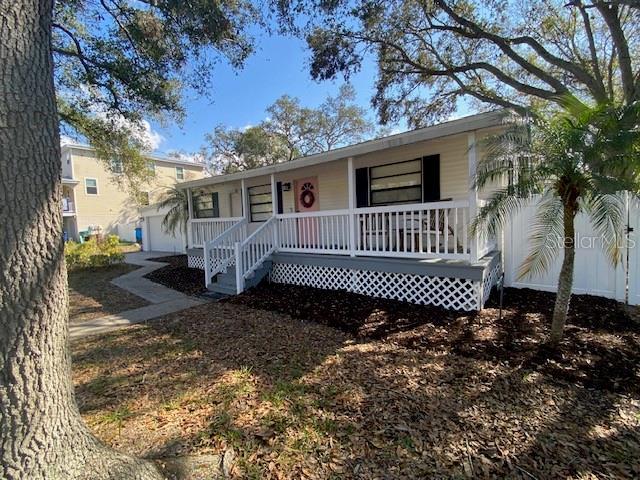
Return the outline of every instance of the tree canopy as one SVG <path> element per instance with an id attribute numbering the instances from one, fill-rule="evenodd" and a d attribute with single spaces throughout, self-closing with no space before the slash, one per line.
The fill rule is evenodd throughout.
<path id="1" fill-rule="evenodd" d="M 134 179 L 132 187 L 151 174 L 141 153 L 149 148 L 135 131 L 141 127 L 144 117 L 179 120 L 184 114 L 181 102 L 183 89 L 190 88 L 201 94 L 210 94 L 213 68 L 217 62 L 225 61 L 238 68 L 253 50 L 252 39 L 246 34 L 248 26 L 259 19 L 259 13 L 248 0 L 225 1 L 201 0 L 190 2 L 175 0 L 144 1 L 122 0 L 62 0 L 54 3 L 52 46 L 54 65 L 54 79 L 62 133 L 83 137 L 97 149 L 99 157 L 106 160 L 117 158 L 125 160 L 127 179 Z"/>
<path id="2" fill-rule="evenodd" d="M 213 132 L 207 135 L 205 150 L 215 172 L 229 173 L 292 160 L 297 157 L 327 151 L 346 144 L 361 141 L 374 133 L 373 124 L 367 119 L 365 110 L 354 103 L 355 93 L 353 87 L 347 84 L 342 86 L 336 96 L 330 96 L 317 108 L 306 107 L 302 106 L 299 99 L 285 95 L 276 100 L 266 111 L 268 118 L 258 125 L 243 129 L 231 129 L 222 125 L 216 126 Z"/>
<path id="3" fill-rule="evenodd" d="M 563 105 L 569 102 L 630 104 L 640 99 L 640 2 L 633 0 L 401 0 L 394 1 L 362 0 L 351 1 L 289 0 L 277 3 L 284 28 L 306 38 L 311 52 L 311 75 L 317 79 L 330 79 L 342 74 L 347 77 L 359 69 L 369 55 L 375 58 L 378 74 L 373 102 L 383 123 L 394 122 L 404 117 L 415 127 L 445 118 L 457 109 L 459 99 L 466 97 L 483 108 L 498 106 L 524 112 L 532 105 Z"/>

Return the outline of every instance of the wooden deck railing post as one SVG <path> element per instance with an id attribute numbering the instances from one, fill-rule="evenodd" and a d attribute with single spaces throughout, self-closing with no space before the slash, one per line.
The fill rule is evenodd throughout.
<path id="1" fill-rule="evenodd" d="M 191 220 L 193 219 L 193 207 L 192 192 L 191 188 L 187 189 L 188 210 L 187 233 L 187 247 L 193 247 L 193 239 L 192 224 Z"/>
<path id="2" fill-rule="evenodd" d="M 235 257 L 236 279 L 236 288 L 237 294 L 243 293 L 244 288 L 244 281 L 242 261 L 241 248 L 241 242 L 236 242 L 234 246 L 235 252 Z"/>
<path id="3" fill-rule="evenodd" d="M 355 195 L 355 175 L 353 163 L 353 157 L 348 157 L 348 209 L 349 247 L 350 256 L 353 257 L 356 255 L 356 226 Z"/>
<path id="4" fill-rule="evenodd" d="M 210 251 L 208 247 L 208 242 L 205 242 L 203 250 L 204 258 L 204 265 L 205 283 L 205 287 L 208 288 L 211 283 L 211 279 L 210 272 L 211 271 L 210 264 Z"/>

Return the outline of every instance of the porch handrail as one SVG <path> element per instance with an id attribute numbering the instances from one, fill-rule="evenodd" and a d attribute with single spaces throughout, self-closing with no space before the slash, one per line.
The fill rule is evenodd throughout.
<path id="1" fill-rule="evenodd" d="M 274 216 L 272 216 L 243 241 L 235 244 L 236 279 L 237 293 L 243 293 L 245 280 L 260 267 L 269 256 L 277 250 L 278 246 L 278 219 Z"/>
<path id="2" fill-rule="evenodd" d="M 211 280 L 213 276 L 226 270 L 235 259 L 234 252 L 234 245 L 246 238 L 247 226 L 247 220 L 244 218 L 227 229 L 220 235 L 215 238 L 204 243 L 204 247 L 205 287 L 211 286 Z"/>
<path id="3" fill-rule="evenodd" d="M 452 200 L 448 201 L 427 202 L 418 204 L 405 204 L 358 208 L 353 212 L 364 214 L 372 213 L 403 212 L 422 210 L 429 210 L 453 208 L 465 208 L 469 207 L 469 202 L 466 200 Z"/>
<path id="4" fill-rule="evenodd" d="M 223 222 L 221 223 L 230 222 L 238 222 L 244 219 L 244 217 L 212 217 L 210 218 L 196 218 L 188 220 L 192 223 L 210 223 Z"/>
<path id="5" fill-rule="evenodd" d="M 189 243 L 190 247 L 203 247 L 205 242 L 212 240 L 224 233 L 227 229 L 244 220 L 244 217 L 214 217 L 216 218 L 188 219 L 188 230 L 190 234 Z"/>

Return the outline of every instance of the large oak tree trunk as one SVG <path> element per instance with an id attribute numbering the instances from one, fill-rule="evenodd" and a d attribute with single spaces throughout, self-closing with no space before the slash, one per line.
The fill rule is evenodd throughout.
<path id="1" fill-rule="evenodd" d="M 61 172 L 58 123 L 55 101 L 51 52 L 51 21 L 53 0 L 0 0 L 0 479 L 161 478 L 156 468 L 150 463 L 119 454 L 107 448 L 94 438 L 83 423 L 75 402 L 70 373 L 66 276 L 61 235 Z"/>
<path id="2" fill-rule="evenodd" d="M 567 207 L 565 204 L 563 219 L 564 235 L 563 250 L 564 256 L 558 280 L 558 288 L 553 313 L 550 340 L 551 345 L 557 345 L 563 337 L 564 329 L 569 308 L 572 291 L 575 253 L 575 226 L 576 206 Z"/>

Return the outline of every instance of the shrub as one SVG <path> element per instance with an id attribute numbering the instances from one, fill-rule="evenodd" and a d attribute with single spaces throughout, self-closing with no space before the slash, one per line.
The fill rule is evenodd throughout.
<path id="1" fill-rule="evenodd" d="M 103 267 L 123 262 L 124 258 L 124 254 L 119 250 L 119 239 L 117 235 L 110 235 L 101 239 L 92 238 L 84 243 L 77 243 L 72 241 L 65 243 L 65 258 L 68 270 L 86 268 Z"/>

